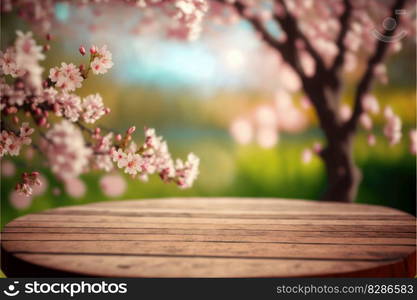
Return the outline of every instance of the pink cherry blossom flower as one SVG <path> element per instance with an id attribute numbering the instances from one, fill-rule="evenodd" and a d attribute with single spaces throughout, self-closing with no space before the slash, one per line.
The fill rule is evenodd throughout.
<path id="1" fill-rule="evenodd" d="M 137 173 L 141 171 L 142 159 L 142 157 L 138 154 L 136 154 L 128 153 L 126 157 L 126 165 L 125 170 L 124 168 L 125 173 L 132 175 L 136 175 Z"/>
<path id="2" fill-rule="evenodd" d="M 53 172 L 60 178 L 65 179 L 78 176 L 86 170 L 92 153 L 92 150 L 85 145 L 85 142 L 80 130 L 68 121 L 64 120 L 59 123 L 54 124 L 52 128 L 46 133 L 46 140 L 43 138 L 41 146 L 48 159 L 49 164 Z"/>
<path id="3" fill-rule="evenodd" d="M 352 112 L 352 111 L 349 105 L 344 103 L 340 106 L 339 113 L 340 117 L 342 121 L 346 121 L 350 119 Z"/>
<path id="4" fill-rule="evenodd" d="M 79 96 L 75 95 L 76 94 L 61 93 L 56 98 L 56 102 L 58 110 L 56 111 L 56 115 L 58 116 L 62 116 L 66 117 L 69 121 L 76 122 L 79 118 L 80 114 L 82 110 L 81 100 Z"/>
<path id="5" fill-rule="evenodd" d="M 29 127 L 29 124 L 25 122 L 26 123 L 22 123 L 21 127 L 19 130 L 19 135 L 16 135 L 15 133 L 4 130 L 1 132 L 0 139 L 0 155 L 1 157 L 7 154 L 14 156 L 19 156 L 22 145 L 27 145 L 31 144 L 32 140 L 29 136 L 34 132 L 34 129 Z"/>
<path id="6" fill-rule="evenodd" d="M 378 80 L 383 84 L 387 84 L 388 82 L 388 77 L 386 67 L 384 64 L 380 64 L 375 67 L 375 75 Z"/>
<path id="7" fill-rule="evenodd" d="M 19 192 L 19 191 L 14 190 L 10 193 L 9 200 L 10 204 L 16 209 L 21 210 L 25 210 L 23 209 L 29 208 L 32 202 L 32 196 L 27 196 Z"/>
<path id="8" fill-rule="evenodd" d="M 362 127 L 366 130 L 371 130 L 373 125 L 372 120 L 368 114 L 366 113 L 362 113 L 359 120 Z"/>
<path id="9" fill-rule="evenodd" d="M 34 172 L 30 173 L 23 173 L 22 176 L 22 181 L 16 185 L 15 190 L 27 196 L 29 196 L 33 194 L 33 187 L 36 185 L 41 185 L 40 176 L 39 178 L 40 174 L 37 172 Z"/>
<path id="10" fill-rule="evenodd" d="M 278 117 L 277 113 L 274 109 L 273 107 L 266 105 L 261 105 L 256 108 L 254 115 L 255 119 L 255 120 L 258 126 L 261 126 L 275 128 L 278 126 Z"/>
<path id="11" fill-rule="evenodd" d="M 114 167 L 113 162 L 110 156 L 110 155 L 103 154 L 99 154 L 94 156 L 94 167 L 98 169 L 103 170 L 107 172 L 112 171 Z"/>
<path id="12" fill-rule="evenodd" d="M 319 142 L 315 142 L 313 145 L 312 149 L 314 153 L 319 154 L 320 154 L 321 150 L 322 152 L 323 147 L 321 143 Z"/>
<path id="13" fill-rule="evenodd" d="M 48 180 L 41 174 L 39 174 L 38 179 L 40 184 L 38 185 L 34 185 L 32 188 L 32 195 L 35 196 L 39 196 L 43 194 L 44 194 L 48 187 Z"/>
<path id="14" fill-rule="evenodd" d="M 107 172 L 111 171 L 114 168 L 112 156 L 113 150 L 112 151 L 113 139 L 113 133 L 111 132 L 105 136 L 101 136 L 98 130 L 95 131 L 97 132 L 93 138 L 94 138 L 96 142 L 92 147 L 93 152 L 94 150 L 93 166 L 98 169 L 103 170 Z"/>
<path id="15" fill-rule="evenodd" d="M 23 76 L 25 74 L 26 70 L 19 68 L 19 67 L 16 61 L 16 52 L 14 47 L 8 47 L 4 53 L 0 52 L 0 67 L 2 71 L 2 73 L 6 75 L 10 75 L 14 78 Z"/>
<path id="16" fill-rule="evenodd" d="M 367 137 L 367 141 L 369 146 L 374 146 L 376 143 L 376 139 L 375 135 L 371 134 L 370 133 Z"/>
<path id="17" fill-rule="evenodd" d="M 392 110 L 391 106 L 387 106 L 384 108 L 384 112 L 383 113 L 385 118 L 388 119 L 394 116 L 393 110 Z"/>
<path id="18" fill-rule="evenodd" d="M 43 53 L 42 54 L 43 48 L 42 46 L 38 46 L 33 38 L 32 32 L 24 33 L 20 31 L 16 31 L 17 37 L 14 45 L 16 53 L 16 60 L 17 68 L 24 70 L 26 75 L 25 82 L 33 88 L 36 93 L 40 91 L 42 87 L 42 80 L 41 76 L 44 69 L 39 65 L 39 60 L 43 60 L 45 57 Z"/>
<path id="19" fill-rule="evenodd" d="M 402 135 L 401 129 L 402 125 L 401 119 L 396 115 L 394 114 L 391 116 L 389 113 L 388 116 L 386 124 L 384 127 L 384 134 L 388 139 L 391 146 L 396 144 L 400 142 Z"/>
<path id="20" fill-rule="evenodd" d="M 17 64 L 21 66 L 27 66 L 33 64 L 34 61 L 42 60 L 45 59 L 45 55 L 42 52 L 42 46 L 38 46 L 33 38 L 33 33 L 31 32 L 24 33 L 20 31 L 16 31 L 17 37 L 15 44 L 17 59 Z"/>
<path id="21" fill-rule="evenodd" d="M 278 143 L 279 139 L 279 134 L 277 130 L 271 127 L 266 126 L 268 127 L 259 127 L 256 133 L 256 140 L 259 146 L 263 148 L 268 149 L 273 147 Z"/>
<path id="22" fill-rule="evenodd" d="M 117 197 L 123 195 L 126 190 L 127 186 L 125 179 L 120 175 L 118 174 L 109 174 L 111 175 L 106 175 L 101 178 L 100 181 L 100 186 L 104 194 L 109 197 Z"/>
<path id="23" fill-rule="evenodd" d="M 63 62 L 59 68 L 57 67 L 50 69 L 49 78 L 54 82 L 56 87 L 61 88 L 64 92 L 68 92 L 73 91 L 77 88 L 80 88 L 83 80 L 84 80 L 78 67 L 71 63 L 69 64 Z"/>
<path id="24" fill-rule="evenodd" d="M 368 94 L 363 98 L 362 103 L 362 105 L 365 112 L 374 114 L 378 114 L 380 109 L 379 106 L 379 104 L 375 96 L 371 95 L 372 94 Z"/>
<path id="25" fill-rule="evenodd" d="M 80 198 L 84 196 L 86 192 L 87 188 L 85 184 L 82 180 L 77 177 L 72 177 L 64 180 L 64 185 L 66 193 L 70 196 L 74 198 Z"/>
<path id="26" fill-rule="evenodd" d="M 306 76 L 310 77 L 314 75 L 315 73 L 315 68 L 316 68 L 314 59 L 311 56 L 307 51 L 303 50 L 301 51 L 300 52 L 300 62 L 304 72 L 306 75 Z"/>
<path id="27" fill-rule="evenodd" d="M 101 96 L 98 94 L 93 94 L 95 95 L 90 95 L 85 98 L 84 99 L 82 105 L 83 111 L 82 115 L 83 119 L 86 123 L 95 123 L 99 118 L 105 114 L 105 109 Z"/>
<path id="28" fill-rule="evenodd" d="M 125 168 L 127 165 L 127 154 L 121 149 L 116 150 L 118 151 L 114 150 L 111 153 L 112 160 L 117 163 L 118 168 Z"/>
<path id="29" fill-rule="evenodd" d="M 106 45 L 105 45 L 100 48 L 95 48 L 97 49 L 95 53 L 94 52 L 95 57 L 91 63 L 91 69 L 94 74 L 103 74 L 107 72 L 114 64 L 112 60 L 112 55 L 110 51 L 108 50 Z"/>
<path id="30" fill-rule="evenodd" d="M 303 150 L 302 155 L 302 161 L 305 165 L 306 164 L 310 163 L 313 157 L 313 151 L 311 149 L 307 148 Z"/>
<path id="31" fill-rule="evenodd" d="M 253 137 L 253 129 L 252 124 L 248 120 L 241 118 L 234 120 L 230 126 L 229 131 L 232 136 L 236 142 L 243 145 L 248 144 L 252 141 Z"/>
<path id="32" fill-rule="evenodd" d="M 187 158 L 187 159 L 186 163 L 179 159 L 176 162 L 176 166 L 175 164 L 177 183 L 180 188 L 187 188 L 191 187 L 193 183 L 198 176 L 199 172 L 198 170 L 199 166 L 199 158 L 192 153 L 190 153 Z"/>
<path id="33" fill-rule="evenodd" d="M 16 172 L 16 168 L 13 162 L 9 160 L 1 160 L 1 172 L 2 176 L 6 177 L 10 177 L 14 176 Z"/>
<path id="34" fill-rule="evenodd" d="M 47 103 L 51 105 L 53 105 L 56 101 L 56 97 L 58 96 L 58 92 L 55 88 L 51 87 L 48 88 L 44 89 L 43 89 L 40 96 L 35 98 L 35 102 L 36 104 Z"/>

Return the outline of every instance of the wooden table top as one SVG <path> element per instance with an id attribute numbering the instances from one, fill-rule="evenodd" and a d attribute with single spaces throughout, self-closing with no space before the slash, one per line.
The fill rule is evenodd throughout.
<path id="1" fill-rule="evenodd" d="M 256 198 L 173 198 L 106 202 L 59 208 L 20 217 L 6 225 L 1 236 L 2 256 L 2 270 L 9 276 L 31 276 L 160 277 L 286 277 L 325 276 L 406 277 L 416 275 L 416 218 L 394 209 L 379 206 L 308 201 Z"/>

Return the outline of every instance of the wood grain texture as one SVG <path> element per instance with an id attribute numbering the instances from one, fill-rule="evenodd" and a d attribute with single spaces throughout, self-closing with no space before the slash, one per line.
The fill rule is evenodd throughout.
<path id="1" fill-rule="evenodd" d="M 7 224 L 1 236 L 2 258 L 2 270 L 9 276 L 45 276 L 162 277 L 274 277 L 333 276 L 402 277 L 414 276 L 416 272 L 416 218 L 394 209 L 379 206 L 294 200 L 253 198 L 174 198 L 107 202 L 53 209 L 20 217 Z"/>

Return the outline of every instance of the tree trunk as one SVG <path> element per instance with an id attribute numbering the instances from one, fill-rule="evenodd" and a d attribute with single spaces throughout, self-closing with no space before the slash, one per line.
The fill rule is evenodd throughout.
<path id="1" fill-rule="evenodd" d="M 328 141 L 328 146 L 322 151 L 321 155 L 324 161 L 328 178 L 327 182 L 328 184 L 326 192 L 323 196 L 323 200 L 329 201 L 346 202 L 353 202 L 356 197 L 359 185 L 361 181 L 362 177 L 361 173 L 354 161 L 352 153 L 352 135 L 346 136 L 342 135 L 334 141 Z"/>

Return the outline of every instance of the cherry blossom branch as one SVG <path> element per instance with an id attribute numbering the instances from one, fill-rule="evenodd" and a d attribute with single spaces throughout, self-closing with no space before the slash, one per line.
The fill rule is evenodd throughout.
<path id="1" fill-rule="evenodd" d="M 23 145 L 34 145 L 30 136 L 35 130 L 26 122 L 22 123 L 16 113 L 23 112 L 23 116 L 33 119 L 40 137 L 40 147 L 36 146 L 45 155 L 53 173 L 63 181 L 76 177 L 91 168 L 107 171 L 112 170 L 115 165 L 131 176 L 146 181 L 149 175 L 156 174 L 165 182 L 174 182 L 181 188 L 190 188 L 198 175 L 199 158 L 190 152 L 185 162 L 179 159 L 174 161 L 163 138 L 156 135 L 154 129 L 145 129 L 145 141 L 142 146 L 137 146 L 132 137 L 135 127 L 128 128 L 124 136 L 110 132 L 102 137 L 100 127 L 90 128 L 85 124 L 92 124 L 111 111 L 105 107 L 100 94 L 90 95 L 82 99 L 72 92 L 82 86 L 82 82 L 87 79 L 90 71 L 96 75 L 105 73 L 113 66 L 112 55 L 106 46 L 99 48 L 94 46 L 90 48 L 90 56 L 87 69 L 82 65 L 78 67 L 71 63 L 61 63 L 61 66 L 50 69 L 48 80 L 41 80 L 42 69 L 38 61 L 45 58 L 41 46 L 36 45 L 31 33 L 18 32 L 15 44 L 7 49 L 5 53 L 0 53 L 0 64 L 2 76 L 0 80 L 1 100 L 1 114 L 6 117 L 10 115 L 14 124 L 20 126 L 19 131 L 11 128 L 2 120 L 1 126 L 0 147 L 1 158 L 5 155 L 18 156 Z M 30 196 L 33 186 L 39 183 L 39 172 L 23 173 L 22 182 L 15 187 L 22 193 Z M 51 113 L 63 120 L 58 123 L 50 124 L 48 118 Z M 12 86 L 5 82 L 6 75 L 16 79 Z M 78 50 L 83 56 L 86 50 L 82 47 Z M 45 134 L 41 128 L 49 129 Z"/>
<path id="2" fill-rule="evenodd" d="M 296 18 L 292 16 L 283 0 L 275 0 L 275 2 L 283 8 L 284 12 L 284 17 L 280 17 L 277 13 L 274 13 L 274 19 L 279 23 L 281 27 L 284 31 L 289 39 L 289 43 L 291 46 L 289 51 L 295 55 L 297 53 L 295 45 L 297 39 L 301 40 L 304 44 L 305 48 L 308 52 L 313 58 L 317 67 L 317 71 L 321 73 L 326 73 L 326 68 L 323 61 L 321 57 L 311 44 L 307 37 L 302 33 L 300 29 Z M 293 59 L 292 65 L 296 63 L 298 64 L 297 60 Z M 302 68 L 300 68 L 300 69 L 302 73 Z"/>
<path id="3" fill-rule="evenodd" d="M 342 14 L 339 19 L 340 29 L 336 42 L 336 45 L 339 51 L 334 60 L 333 64 L 330 69 L 330 72 L 335 75 L 339 73 L 344 63 L 345 59 L 346 50 L 347 50 L 345 43 L 345 39 L 347 34 L 349 30 L 349 24 L 351 17 L 353 8 L 350 0 L 344 0 L 344 10 Z M 337 89 L 340 85 L 340 79 L 338 78 L 335 83 L 334 89 Z"/>
<path id="4" fill-rule="evenodd" d="M 367 64 L 367 67 L 359 82 L 355 95 L 353 112 L 351 118 L 346 122 L 345 127 L 346 131 L 351 132 L 355 131 L 359 121 L 360 117 L 363 112 L 363 107 L 362 103 L 365 96 L 370 90 L 374 80 L 376 68 L 384 59 L 390 45 L 390 43 L 382 40 L 377 41 L 376 49 L 374 53 L 370 58 Z M 405 4 L 406 0 L 396 0 L 394 4 L 391 9 L 391 17 L 400 25 L 400 14 L 397 13 L 397 11 L 403 8 Z M 395 32 L 398 25 L 392 29 L 394 30 L 385 30 L 383 35 L 389 38 L 393 36 Z"/>
<path id="5" fill-rule="evenodd" d="M 256 17 L 246 15 L 245 12 L 246 12 L 248 8 L 246 5 L 239 1 L 235 1 L 235 2 L 229 4 L 234 7 L 241 17 L 247 20 L 261 36 L 265 42 L 274 48 L 280 51 L 283 51 L 282 47 L 279 42 L 274 36 L 270 34 L 260 19 Z M 216 0 L 224 4 L 227 4 L 227 1 L 223 0 Z"/>
<path id="6" fill-rule="evenodd" d="M 295 41 L 290 31 L 289 19 L 285 20 L 285 31 L 287 35 L 287 41 L 280 41 L 268 32 L 268 31 L 260 18 L 256 16 L 252 16 L 247 14 L 248 7 L 240 1 L 235 1 L 229 4 L 233 6 L 242 18 L 248 21 L 253 27 L 261 36 L 264 41 L 270 46 L 281 53 L 285 60 L 290 64 L 300 77 L 306 79 L 303 71 L 300 65 L 299 60 L 297 55 L 297 51 L 295 51 Z M 274 15 L 275 20 L 282 25 L 278 16 Z M 228 2 L 224 0 L 216 0 L 226 5 Z"/>

